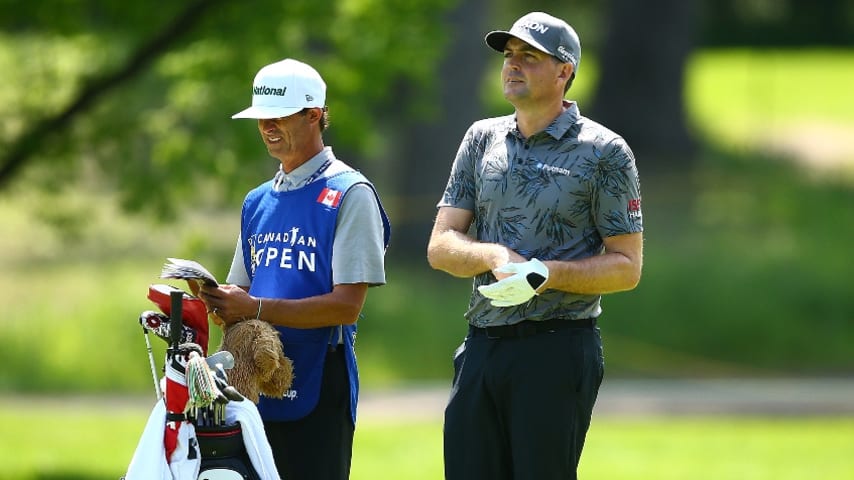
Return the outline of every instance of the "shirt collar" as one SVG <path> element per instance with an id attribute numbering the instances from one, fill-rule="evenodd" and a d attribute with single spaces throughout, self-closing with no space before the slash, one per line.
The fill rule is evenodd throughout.
<path id="1" fill-rule="evenodd" d="M 551 135 L 556 139 L 562 138 L 567 131 L 579 120 L 580 112 L 576 102 L 564 100 L 563 102 L 564 110 L 552 123 L 545 131 Z"/>
<path id="2" fill-rule="evenodd" d="M 284 173 L 280 164 L 279 169 L 274 178 L 273 190 L 280 191 L 284 191 L 296 189 L 304 185 L 310 177 L 328 161 L 334 159 L 331 148 L 332 147 L 326 146 L 321 151 L 304 163 L 288 173 Z"/>
<path id="3" fill-rule="evenodd" d="M 550 135 L 557 140 L 563 137 L 566 133 L 578 120 L 580 116 L 580 112 L 576 102 L 573 101 L 563 100 L 563 105 L 564 109 L 543 132 Z M 511 132 L 518 137 L 522 138 L 521 134 L 518 129 L 514 116 L 511 128 Z"/>

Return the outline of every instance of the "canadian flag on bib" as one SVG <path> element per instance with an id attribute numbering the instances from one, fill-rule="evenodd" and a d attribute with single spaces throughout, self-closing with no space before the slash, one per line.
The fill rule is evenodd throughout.
<path id="1" fill-rule="evenodd" d="M 342 192 L 340 191 L 334 190 L 327 187 L 323 189 L 316 201 L 329 207 L 336 208 L 338 205 L 342 196 Z"/>

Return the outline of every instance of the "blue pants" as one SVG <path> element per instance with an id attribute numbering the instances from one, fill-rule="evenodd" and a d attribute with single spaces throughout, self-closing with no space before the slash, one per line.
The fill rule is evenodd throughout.
<path id="1" fill-rule="evenodd" d="M 596 326 L 573 327 L 516 338 L 490 338 L 473 328 L 454 358 L 454 380 L 450 399 L 445 411 L 444 438 L 445 480 L 564 480 L 577 478 L 576 472 L 599 388 L 603 377 L 604 363 L 600 333 Z"/>

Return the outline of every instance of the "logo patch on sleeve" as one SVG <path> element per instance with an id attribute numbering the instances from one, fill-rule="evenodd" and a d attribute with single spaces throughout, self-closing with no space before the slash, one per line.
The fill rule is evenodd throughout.
<path id="1" fill-rule="evenodd" d="M 631 199 L 628 202 L 627 213 L 630 218 L 635 219 L 639 219 L 641 216 L 641 198 Z"/>

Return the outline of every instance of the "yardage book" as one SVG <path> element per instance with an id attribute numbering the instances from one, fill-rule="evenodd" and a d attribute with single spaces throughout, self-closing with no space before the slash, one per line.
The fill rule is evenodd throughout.
<path id="1" fill-rule="evenodd" d="M 195 280 L 201 285 L 216 287 L 218 283 L 213 275 L 204 267 L 196 261 L 174 258 L 167 258 L 167 262 L 164 265 L 161 274 L 161 278 L 179 279 L 186 280 Z"/>

